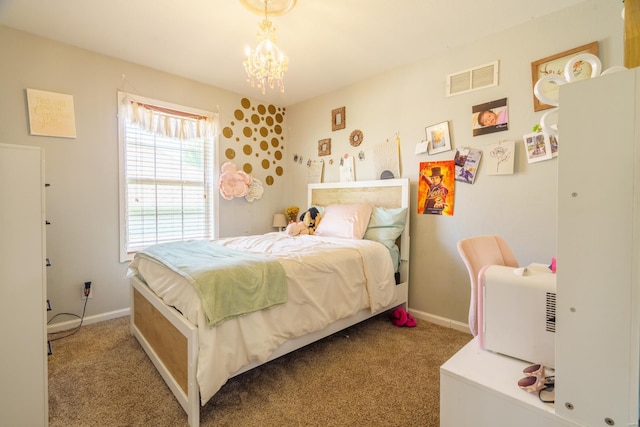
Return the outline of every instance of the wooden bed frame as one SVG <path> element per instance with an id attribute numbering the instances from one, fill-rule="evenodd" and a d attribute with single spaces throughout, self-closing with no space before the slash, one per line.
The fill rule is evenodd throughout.
<path id="1" fill-rule="evenodd" d="M 132 276 L 131 317 L 130 329 L 141 345 L 187 414 L 189 425 L 195 427 L 199 425 L 200 417 L 200 399 L 196 377 L 197 359 L 199 346 L 197 328 L 174 308 L 166 305 L 148 286 L 136 278 Z M 308 197 L 309 206 L 326 206 L 330 204 L 367 203 L 377 206 L 390 208 L 399 207 L 409 207 L 409 179 L 393 179 L 389 180 L 335 183 L 309 184 Z M 374 316 L 367 307 L 350 317 L 338 320 L 321 330 L 304 335 L 288 341 L 278 347 L 265 363 Z M 385 310 L 400 306 L 407 308 L 408 294 L 409 250 L 409 213 L 407 213 L 406 227 L 398 242 L 401 254 L 400 283 L 396 285 L 394 300 Z M 261 365 L 261 363 L 254 363 L 243 368 L 234 374 L 235 376 Z"/>

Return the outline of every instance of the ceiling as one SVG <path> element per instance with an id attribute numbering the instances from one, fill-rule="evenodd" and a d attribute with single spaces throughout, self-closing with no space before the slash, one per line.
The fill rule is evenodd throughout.
<path id="1" fill-rule="evenodd" d="M 264 97 L 259 89 L 249 87 L 242 63 L 245 47 L 255 47 L 257 27 L 263 17 L 250 12 L 236 0 L 0 0 L 0 24 L 44 37 L 181 76 L 281 106 L 288 106 L 332 91 L 394 68 L 413 63 L 442 51 L 464 45 L 483 36 L 503 30 L 584 1 L 580 0 L 493 0 L 489 2 L 476 0 L 299 0 L 288 14 L 269 18 L 278 28 L 278 45 L 289 58 L 289 69 L 285 78 L 285 93 L 269 89 Z"/>

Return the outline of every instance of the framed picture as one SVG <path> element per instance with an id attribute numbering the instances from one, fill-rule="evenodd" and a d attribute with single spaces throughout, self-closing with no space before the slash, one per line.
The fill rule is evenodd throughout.
<path id="1" fill-rule="evenodd" d="M 425 128 L 426 134 L 426 138 L 428 142 L 428 154 L 435 154 L 452 150 L 449 128 L 449 122 L 445 121 Z"/>
<path id="2" fill-rule="evenodd" d="M 323 156 L 330 155 L 331 153 L 331 139 L 323 139 L 318 141 L 318 156 Z"/>
<path id="3" fill-rule="evenodd" d="M 472 132 L 474 137 L 481 135 L 508 130 L 508 111 L 507 98 L 500 99 L 472 106 Z"/>
<path id="4" fill-rule="evenodd" d="M 531 63 L 532 81 L 532 92 L 538 80 L 543 77 L 550 74 L 563 75 L 566 65 L 570 58 L 582 53 L 589 53 L 598 56 L 598 42 L 595 41 L 536 61 Z M 574 76 L 576 80 L 588 79 L 591 75 L 591 64 L 585 61 L 581 61 L 574 65 Z M 552 82 L 547 82 L 541 89 L 545 96 L 551 99 L 558 99 L 558 94 L 559 86 Z M 533 93 L 534 107 L 534 111 L 539 111 L 551 108 L 554 106 L 541 102 Z"/>
<path id="5" fill-rule="evenodd" d="M 552 148 L 549 134 L 542 132 L 527 134 L 523 136 L 525 151 L 527 157 L 528 163 L 533 163 L 550 159 L 552 158 Z"/>
<path id="6" fill-rule="evenodd" d="M 345 107 L 343 107 L 332 110 L 332 131 L 340 130 L 345 128 L 346 126 Z"/>

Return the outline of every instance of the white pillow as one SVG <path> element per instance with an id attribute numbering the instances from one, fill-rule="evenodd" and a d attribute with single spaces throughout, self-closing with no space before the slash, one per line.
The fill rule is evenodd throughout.
<path id="1" fill-rule="evenodd" d="M 372 211 L 372 206 L 367 204 L 353 204 L 349 205 L 330 205 L 325 208 L 319 224 L 314 233 L 315 235 L 329 237 L 334 237 L 354 239 L 362 239 L 367 229 Z"/>

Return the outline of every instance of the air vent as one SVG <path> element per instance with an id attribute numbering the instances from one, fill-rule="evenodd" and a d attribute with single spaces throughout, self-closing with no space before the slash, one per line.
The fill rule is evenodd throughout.
<path id="1" fill-rule="evenodd" d="M 546 331 L 556 333 L 556 293 L 546 292 Z"/>
<path id="2" fill-rule="evenodd" d="M 455 95 L 498 85 L 499 60 L 494 62 L 471 69 L 448 75 L 447 78 L 447 96 Z"/>

